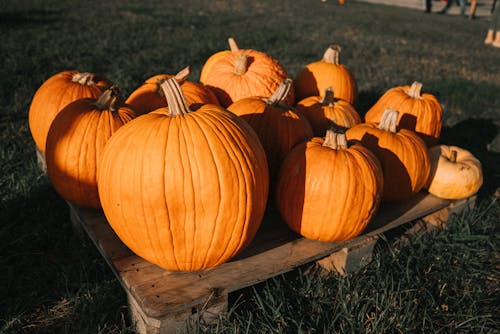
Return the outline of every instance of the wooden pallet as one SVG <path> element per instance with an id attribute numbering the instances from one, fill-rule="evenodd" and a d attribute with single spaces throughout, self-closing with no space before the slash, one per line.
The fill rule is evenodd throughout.
<path id="1" fill-rule="evenodd" d="M 83 209 L 70 204 L 71 219 L 76 228 L 83 229 L 94 243 L 115 274 L 126 292 L 130 308 L 131 316 L 139 333 L 170 333 L 183 332 L 186 328 L 186 320 L 201 317 L 208 321 L 227 311 L 229 293 L 255 284 L 315 261 L 324 268 L 342 273 L 355 271 L 370 261 L 373 247 L 378 239 L 383 233 L 410 222 L 419 222 L 408 230 L 416 232 L 426 230 L 431 226 L 441 227 L 452 214 L 474 205 L 475 197 L 457 201 L 444 200 L 425 193 L 421 193 L 409 201 L 397 204 L 384 204 L 373 221 L 362 235 L 349 241 L 329 243 L 307 240 L 293 233 L 281 222 L 276 214 L 267 214 L 253 242 L 234 259 L 213 269 L 193 272 L 177 272 L 164 270 L 134 255 L 118 238 L 108 224 L 102 212 L 94 210 Z"/>

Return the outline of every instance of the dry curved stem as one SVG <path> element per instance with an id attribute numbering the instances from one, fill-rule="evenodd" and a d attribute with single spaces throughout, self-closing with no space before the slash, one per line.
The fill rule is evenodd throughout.
<path id="1" fill-rule="evenodd" d="M 266 104 L 275 106 L 280 104 L 284 102 L 289 93 L 292 86 L 292 79 L 285 79 L 281 83 L 276 90 L 270 97 L 261 99 L 266 103 Z"/>
<path id="2" fill-rule="evenodd" d="M 100 111 L 109 109 L 112 112 L 116 112 L 123 104 L 124 100 L 119 88 L 116 84 L 110 87 L 110 88 L 103 92 L 99 98 L 92 104 Z"/>
<path id="3" fill-rule="evenodd" d="M 229 39 L 228 37 L 228 42 L 231 52 L 233 52 L 234 53 L 239 51 L 240 50 L 235 40 L 233 39 L 235 38 L 230 37 Z"/>
<path id="4" fill-rule="evenodd" d="M 417 81 L 416 81 L 414 82 L 413 82 L 408 92 L 406 93 L 412 98 L 416 98 L 420 99 L 422 98 L 421 94 L 421 90 L 423 86 L 423 84 Z"/>
<path id="5" fill-rule="evenodd" d="M 93 85 L 96 83 L 92 80 L 94 79 L 94 74 L 92 73 L 86 72 L 80 73 L 81 72 L 74 74 L 72 77 L 72 81 L 75 82 L 76 82 L 82 85 L 86 85 L 88 86 Z"/>
<path id="6" fill-rule="evenodd" d="M 332 128 L 326 131 L 325 140 L 324 138 L 323 146 L 325 146 L 335 150 L 347 149 L 348 147 L 347 139 L 345 133 L 336 130 Z"/>
<path id="7" fill-rule="evenodd" d="M 176 80 L 180 83 L 184 82 L 189 76 L 191 72 L 190 71 L 190 66 L 188 66 L 186 67 L 180 71 L 174 76 Z"/>
<path id="8" fill-rule="evenodd" d="M 339 58 L 341 50 L 341 46 L 335 44 L 334 45 L 330 45 L 323 55 L 322 61 L 326 62 L 327 63 L 338 65 L 339 63 Z"/>
<path id="9" fill-rule="evenodd" d="M 322 101 L 322 105 L 325 106 L 334 106 L 335 104 L 334 92 L 333 87 L 329 86 L 331 87 L 326 88 L 325 91 L 325 95 Z"/>
<path id="10" fill-rule="evenodd" d="M 392 133 L 396 133 L 397 131 L 397 122 L 399 114 L 399 112 L 393 109 L 389 108 L 387 108 L 384 112 L 383 114 L 380 122 L 378 128 L 385 131 L 389 131 Z"/>
<path id="11" fill-rule="evenodd" d="M 186 102 L 180 86 L 175 77 L 164 80 L 161 84 L 161 87 L 166 98 L 168 106 L 169 112 L 169 116 L 173 117 L 186 114 L 190 112 L 189 108 Z"/>

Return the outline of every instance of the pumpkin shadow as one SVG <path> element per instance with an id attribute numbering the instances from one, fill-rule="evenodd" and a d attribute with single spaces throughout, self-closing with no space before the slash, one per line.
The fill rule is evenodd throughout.
<path id="1" fill-rule="evenodd" d="M 381 96 L 382 95 L 380 92 L 372 90 L 367 90 L 369 91 L 361 91 L 358 93 L 358 97 L 356 102 L 354 106 L 356 111 L 357 111 L 363 121 L 367 112 L 377 101 Z"/>

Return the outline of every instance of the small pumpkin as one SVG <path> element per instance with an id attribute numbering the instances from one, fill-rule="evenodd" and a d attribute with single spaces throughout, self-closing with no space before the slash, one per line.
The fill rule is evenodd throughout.
<path id="1" fill-rule="evenodd" d="M 324 96 L 314 96 L 308 97 L 300 101 L 296 106 L 296 110 L 301 113 L 307 118 L 313 129 L 315 137 L 319 137 L 324 136 L 327 130 L 333 126 L 343 128 L 350 128 L 355 125 L 361 123 L 361 118 L 352 105 L 345 101 L 336 99 L 334 97 L 334 93 L 332 87 L 328 87 L 325 91 Z"/>
<path id="2" fill-rule="evenodd" d="M 285 103 L 286 98 L 292 85 L 292 81 L 288 79 L 283 81 L 271 97 L 267 98 L 255 97 L 248 97 L 240 100 L 230 105 L 227 109 L 244 119 L 254 130 L 257 134 L 264 148 L 267 157 L 271 180 L 273 180 L 277 174 L 281 163 L 290 150 L 296 145 L 301 142 L 309 140 L 313 135 L 312 129 L 306 118 L 301 114 Z"/>
<path id="3" fill-rule="evenodd" d="M 240 49 L 237 45 L 234 39 L 230 38 L 231 51 L 225 51 L 219 52 L 210 57 L 203 67 L 200 78 L 200 82 L 204 84 L 214 92 L 223 107 L 227 107 L 234 102 L 246 97 L 258 96 L 263 97 L 270 97 L 278 87 L 282 81 L 289 77 L 280 63 L 269 55 L 263 52 L 251 49 Z M 291 104 L 294 102 L 293 89 L 291 89 L 290 94 L 287 98 L 287 103 Z"/>
<path id="4" fill-rule="evenodd" d="M 469 151 L 459 147 L 455 146 L 438 145 L 430 148 L 431 166 L 431 173 L 426 187 L 430 193 L 436 196 L 447 199 L 463 199 L 471 196 L 477 193 L 483 183 L 483 175 L 480 161 Z"/>
<path id="5" fill-rule="evenodd" d="M 383 175 L 381 166 L 376 157 L 367 148 L 355 143 L 348 145 L 345 134 L 329 129 L 324 138 L 316 137 L 305 143 L 301 143 L 292 150 L 286 158 L 281 168 L 276 191 L 276 202 L 280 213 L 287 225 L 294 231 L 309 239 L 331 242 L 351 239 L 361 233 L 373 218 L 380 203 L 383 184 Z"/>
<path id="6" fill-rule="evenodd" d="M 190 68 L 186 67 L 174 76 L 166 74 L 162 74 L 156 75 L 146 80 L 142 85 L 132 92 L 126 101 L 126 103 L 130 105 L 140 114 L 144 114 L 163 107 L 167 107 L 166 100 L 161 87 L 161 83 L 167 79 L 174 77 L 180 84 L 185 98 L 188 105 L 200 103 L 203 104 L 214 104 L 219 105 L 217 98 L 213 92 L 199 83 L 188 81 L 187 79 L 190 74 Z"/>
<path id="7" fill-rule="evenodd" d="M 430 157 L 426 145 L 421 138 L 412 131 L 405 129 L 398 129 L 396 125 L 399 113 L 392 109 L 387 109 L 384 113 L 380 124 L 370 123 L 363 123 L 348 129 L 346 133 L 348 140 L 358 140 L 375 154 L 381 163 L 384 175 L 384 187 L 382 200 L 387 201 L 401 201 L 409 199 L 423 188 L 430 174 Z"/>
<path id="8" fill-rule="evenodd" d="M 109 223 L 120 239 L 137 255 L 165 269 L 174 270 L 199 270 L 213 267 L 225 262 L 250 243 L 260 226 L 266 205 L 268 192 L 268 170 L 264 151 L 256 134 L 246 122 L 219 106 L 211 104 L 199 105 L 196 110 L 190 110 L 186 103 L 179 85 L 172 77 L 162 83 L 168 106 L 138 117 L 120 129 L 111 139 L 106 147 L 99 169 L 99 194 L 104 212 Z"/>
<path id="9" fill-rule="evenodd" d="M 44 153 L 46 148 L 46 139 L 52 122 L 60 111 L 68 104 L 81 98 L 97 98 L 112 85 L 107 79 L 93 73 L 73 71 L 60 72 L 47 79 L 37 90 L 32 100 L 28 114 L 30 131 L 37 147 L 40 151 Z"/>
<path id="10" fill-rule="evenodd" d="M 423 84 L 415 80 L 412 85 L 400 86 L 389 89 L 368 111 L 365 116 L 365 122 L 377 123 L 380 122 L 382 115 L 388 107 L 399 111 L 399 117 L 396 123 L 398 127 L 414 131 L 424 140 L 429 147 L 437 144 L 440 136 L 442 125 L 442 106 L 434 95 L 427 93 L 422 93 Z"/>
<path id="11" fill-rule="evenodd" d="M 110 137 L 123 125 L 131 120 L 135 115 L 135 111 L 129 107 L 123 104 L 123 99 L 117 87 L 113 86 L 102 94 L 99 99 L 87 98 L 74 101 L 61 110 L 52 123 L 47 138 L 46 162 L 48 175 L 56 191 L 65 199 L 80 206 L 94 208 L 100 208 L 99 198 L 97 186 L 97 169 L 106 144 Z"/>
<path id="12" fill-rule="evenodd" d="M 295 80 L 295 94 L 297 102 L 307 97 L 320 95 L 329 87 L 333 87 L 335 94 L 335 98 L 342 100 L 354 105 L 357 99 L 357 84 L 355 78 L 348 68 L 339 62 L 341 47 L 338 45 L 330 45 L 324 53 L 322 60 L 311 63 L 301 70 Z"/>

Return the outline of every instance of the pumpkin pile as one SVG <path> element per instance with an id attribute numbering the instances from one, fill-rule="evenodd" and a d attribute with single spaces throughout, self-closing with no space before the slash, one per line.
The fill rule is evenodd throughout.
<path id="1" fill-rule="evenodd" d="M 116 84 L 97 74 L 67 71 L 56 74 L 43 83 L 34 95 L 29 112 L 29 125 L 37 149 L 45 155 L 48 175 L 56 191 L 66 200 L 77 205 L 102 210 L 115 233 L 137 255 L 165 269 L 186 271 L 207 269 L 227 262 L 252 241 L 262 222 L 266 209 L 277 209 L 290 229 L 306 238 L 328 242 L 350 239 L 361 234 L 375 216 L 380 204 L 386 201 L 406 201 L 425 189 L 436 196 L 449 199 L 467 198 L 477 192 L 482 184 L 481 164 L 471 153 L 459 147 L 439 145 L 443 109 L 435 96 L 423 92 L 421 82 L 391 88 L 369 109 L 363 121 L 354 106 L 358 98 L 356 81 L 350 69 L 339 62 L 341 47 L 333 44 L 327 48 L 321 60 L 305 65 L 293 81 L 279 62 L 263 51 L 240 49 L 234 39 L 229 38 L 229 49 L 217 52 L 207 59 L 203 66 L 199 82 L 189 81 L 190 70 L 188 66 L 176 74 L 158 74 L 145 80 L 125 100 Z"/>

